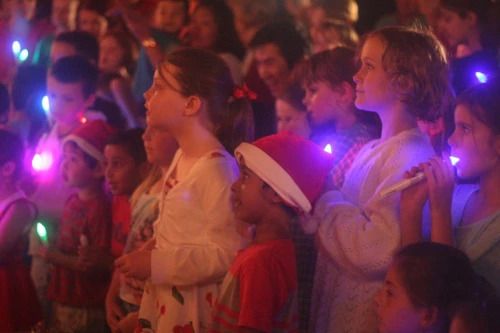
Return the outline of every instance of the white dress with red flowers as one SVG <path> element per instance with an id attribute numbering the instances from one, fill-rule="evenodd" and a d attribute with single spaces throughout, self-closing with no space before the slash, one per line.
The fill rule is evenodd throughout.
<path id="1" fill-rule="evenodd" d="M 179 149 L 166 176 L 165 188 L 160 201 L 160 215 L 154 227 L 156 243 L 151 259 L 152 269 L 151 278 L 146 284 L 139 312 L 140 332 L 171 332 L 176 333 L 205 332 L 211 327 L 211 306 L 218 295 L 219 287 L 237 252 L 243 245 L 243 240 L 237 231 L 237 225 L 232 212 L 230 199 L 232 183 L 238 178 L 238 168 L 234 158 L 224 151 L 214 151 L 200 158 L 192 168 L 187 176 L 180 182 L 175 181 L 172 176 L 182 153 Z"/>

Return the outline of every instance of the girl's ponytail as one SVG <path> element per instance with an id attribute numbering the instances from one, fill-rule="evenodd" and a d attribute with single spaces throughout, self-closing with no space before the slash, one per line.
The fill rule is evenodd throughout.
<path id="1" fill-rule="evenodd" d="M 256 95 L 245 86 L 241 87 L 234 87 L 232 96 L 228 98 L 227 107 L 227 112 L 219 127 L 216 132 L 216 136 L 228 151 L 232 153 L 239 144 L 243 142 L 251 142 L 254 138 L 254 124 L 253 113 L 250 100 L 255 99 Z"/>

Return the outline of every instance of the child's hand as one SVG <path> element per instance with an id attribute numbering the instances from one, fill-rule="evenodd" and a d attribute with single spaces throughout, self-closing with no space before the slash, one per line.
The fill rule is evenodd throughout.
<path id="1" fill-rule="evenodd" d="M 80 261 L 86 265 L 89 269 L 94 270 L 112 270 L 112 260 L 109 254 L 105 251 L 100 248 L 93 246 L 79 246 L 78 251 L 78 256 Z"/>
<path id="2" fill-rule="evenodd" d="M 133 332 L 137 325 L 138 319 L 138 312 L 132 312 L 128 314 L 122 319 L 120 321 L 118 324 L 118 331 L 116 332 L 124 333 Z"/>
<path id="3" fill-rule="evenodd" d="M 140 249 L 132 252 L 128 254 L 124 255 L 116 260 L 115 265 L 118 270 L 128 278 L 134 278 L 142 280 L 145 280 L 151 276 L 151 250 Z"/>
<path id="4" fill-rule="evenodd" d="M 47 259 L 48 254 L 49 250 L 47 246 L 43 245 L 39 245 L 38 250 L 38 251 L 35 255 L 40 257 L 44 259 Z"/>
<path id="5" fill-rule="evenodd" d="M 122 283 L 126 284 L 129 288 L 133 290 L 134 298 L 136 299 L 140 302 L 141 299 L 144 291 L 144 287 L 145 281 L 132 278 L 128 278 L 123 276 L 123 280 Z"/>
<path id="6" fill-rule="evenodd" d="M 452 196 L 455 183 L 455 176 L 453 167 L 448 156 L 444 156 L 443 158 L 435 157 L 429 161 L 429 167 L 425 170 L 428 186 L 430 206 L 431 206 L 431 212 L 443 212 L 443 210 L 447 211 L 451 209 Z"/>
<path id="7" fill-rule="evenodd" d="M 415 210 L 422 211 L 424 205 L 428 198 L 428 187 L 425 180 L 424 180 L 404 189 L 401 193 L 401 210 L 407 211 L 411 211 Z M 427 163 L 422 163 L 418 166 L 413 168 L 408 171 L 406 171 L 404 177 L 407 178 L 412 178 L 416 176 L 418 172 L 423 172 L 427 165 Z"/>

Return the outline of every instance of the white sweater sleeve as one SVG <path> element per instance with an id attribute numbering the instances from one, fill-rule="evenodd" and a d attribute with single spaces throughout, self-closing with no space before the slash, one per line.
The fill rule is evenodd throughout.
<path id="1" fill-rule="evenodd" d="M 395 251 L 400 245 L 399 211 L 400 193 L 395 193 L 385 198 L 379 196 L 379 191 L 402 179 L 404 172 L 420 162 L 428 159 L 433 152 L 428 150 L 397 149 L 388 156 L 378 156 L 382 161 L 375 172 L 371 172 L 365 175 L 356 174 L 355 177 L 376 177 L 377 181 L 369 188 L 364 186 L 363 191 L 369 193 L 369 198 L 363 203 L 355 204 L 346 199 L 344 193 L 337 191 L 329 192 L 322 196 L 319 203 L 320 211 L 318 234 L 321 246 L 326 252 L 341 268 L 368 279 L 379 278 L 385 273 Z"/>
<path id="2" fill-rule="evenodd" d="M 200 201 L 198 202 L 201 207 L 193 207 L 193 210 L 201 210 L 203 214 L 192 214 L 194 218 L 198 217 L 201 221 L 179 221 L 175 223 L 195 224 L 200 226 L 199 234 L 193 236 L 198 241 L 190 241 L 190 235 L 184 235 L 184 241 L 176 243 L 168 243 L 161 247 L 152 251 L 151 263 L 152 267 L 152 283 L 157 284 L 168 284 L 178 286 L 188 286 L 197 284 L 212 283 L 222 279 L 228 270 L 237 250 L 241 247 L 241 239 L 236 230 L 236 226 L 230 204 L 231 184 L 235 174 L 229 175 L 223 171 L 203 175 L 200 178 L 202 182 L 197 184 L 195 189 L 199 194 Z M 183 225 L 179 225 L 180 231 Z"/>

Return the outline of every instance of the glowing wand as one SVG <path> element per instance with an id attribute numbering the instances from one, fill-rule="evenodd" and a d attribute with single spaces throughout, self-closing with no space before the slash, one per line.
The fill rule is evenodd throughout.
<path id="1" fill-rule="evenodd" d="M 401 191 L 425 179 L 425 174 L 422 172 L 418 172 L 414 177 L 405 179 L 383 190 L 378 194 L 382 198 L 384 198 L 392 193 Z M 452 165 L 454 166 L 459 162 L 459 158 L 453 156 L 449 156 Z"/>

